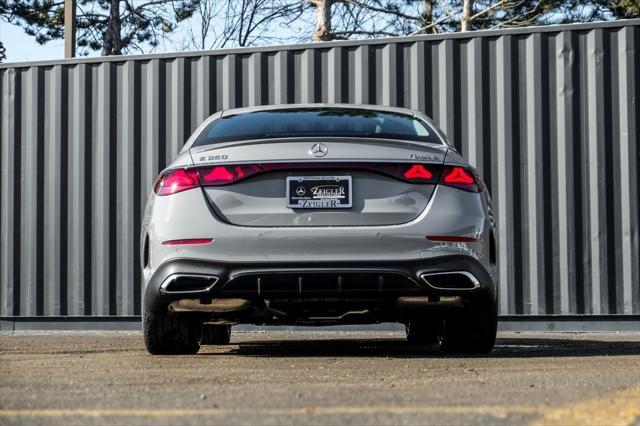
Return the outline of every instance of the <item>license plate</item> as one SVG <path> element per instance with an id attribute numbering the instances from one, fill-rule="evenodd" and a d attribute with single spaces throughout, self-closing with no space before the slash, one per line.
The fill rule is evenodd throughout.
<path id="1" fill-rule="evenodd" d="M 351 176 L 291 176 L 286 178 L 286 187 L 287 207 L 299 209 L 318 209 L 341 208 L 352 208 L 352 180 Z"/>

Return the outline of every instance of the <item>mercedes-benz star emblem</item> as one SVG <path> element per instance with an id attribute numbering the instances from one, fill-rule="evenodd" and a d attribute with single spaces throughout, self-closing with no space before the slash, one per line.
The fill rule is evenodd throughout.
<path id="1" fill-rule="evenodd" d="M 306 189 L 302 186 L 300 186 L 296 188 L 296 193 L 298 196 L 302 196 L 305 195 L 306 191 Z"/>
<path id="2" fill-rule="evenodd" d="M 309 154 L 314 156 L 317 157 L 323 157 L 327 155 L 328 149 L 325 144 L 319 143 L 315 143 L 311 148 L 309 152 Z"/>

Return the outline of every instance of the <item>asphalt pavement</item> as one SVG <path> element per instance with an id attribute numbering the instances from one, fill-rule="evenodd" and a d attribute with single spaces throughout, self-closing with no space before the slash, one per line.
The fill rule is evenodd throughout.
<path id="1" fill-rule="evenodd" d="M 205 347 L 195 356 L 151 356 L 145 352 L 139 332 L 24 332 L 0 334 L 0 425 L 37 424 L 83 425 L 88 424 L 225 424 L 310 425 L 323 424 L 421 424 L 640 425 L 640 333 L 596 334 L 501 333 L 494 353 L 484 357 L 445 356 L 407 343 L 402 333 L 396 332 L 253 332 L 233 333 L 230 346 Z"/>

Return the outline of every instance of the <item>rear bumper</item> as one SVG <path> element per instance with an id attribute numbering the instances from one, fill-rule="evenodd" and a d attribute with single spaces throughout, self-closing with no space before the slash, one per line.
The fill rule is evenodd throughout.
<path id="1" fill-rule="evenodd" d="M 243 227 L 222 222 L 210 211 L 201 190 L 189 190 L 167 197 L 151 196 L 142 228 L 142 248 L 141 259 L 149 259 L 142 264 L 145 282 L 154 274 L 157 268 L 173 259 L 198 259 L 232 264 L 239 261 L 249 264 L 255 263 L 286 264 L 301 262 L 319 263 L 343 260 L 358 264 L 368 262 L 398 262 L 425 259 L 458 253 L 475 257 L 486 264 L 488 260 L 488 241 L 491 225 L 489 218 L 487 201 L 485 193 L 473 193 L 447 187 L 437 187 L 428 206 L 418 218 L 406 224 L 383 226 L 285 227 Z M 429 240 L 427 236 L 453 235 L 478 239 L 473 243 L 443 243 Z M 180 246 L 162 245 L 166 240 L 209 238 L 214 240 L 211 244 Z M 144 250 L 146 240 L 150 249 L 147 256 Z"/>
<path id="2" fill-rule="evenodd" d="M 144 296 L 145 307 L 149 311 L 159 313 L 166 312 L 172 302 L 185 299 L 241 298 L 252 300 L 295 298 L 303 302 L 309 298 L 328 298 L 347 301 L 361 298 L 392 299 L 409 296 L 459 296 L 465 299 L 486 298 L 495 302 L 497 290 L 489 272 L 476 258 L 464 255 L 449 255 L 440 257 L 413 261 L 359 262 L 307 262 L 263 263 L 225 263 L 192 259 L 171 259 L 158 267 L 148 281 Z M 454 289 L 436 288 L 420 278 L 425 274 L 458 271 L 467 273 L 478 285 L 468 289 Z M 183 292 L 178 285 L 166 291 L 168 283 L 177 276 L 210 277 L 211 281 L 203 282 L 202 290 L 194 292 L 192 287 Z"/>

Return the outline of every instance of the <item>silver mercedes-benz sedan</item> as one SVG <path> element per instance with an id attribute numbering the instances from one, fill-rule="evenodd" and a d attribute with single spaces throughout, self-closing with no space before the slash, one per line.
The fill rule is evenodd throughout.
<path id="1" fill-rule="evenodd" d="M 446 353 L 489 353 L 494 346 L 497 326 L 496 269 L 496 236 L 490 198 L 479 174 L 465 162 L 434 123 L 422 113 L 401 108 L 338 104 L 307 104 L 246 108 L 219 112 L 208 118 L 190 137 L 175 160 L 161 173 L 150 195 L 142 224 L 141 251 L 144 284 L 143 317 L 145 346 L 151 354 L 188 354 L 198 352 L 200 345 L 228 344 L 231 324 L 329 325 L 398 322 L 405 324 L 409 342 L 438 348 Z"/>

